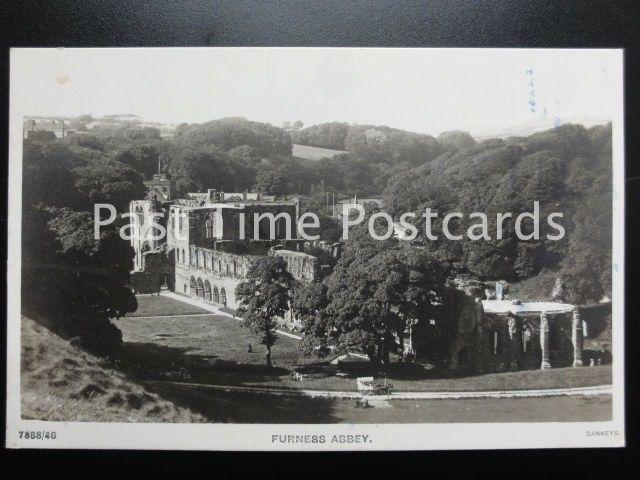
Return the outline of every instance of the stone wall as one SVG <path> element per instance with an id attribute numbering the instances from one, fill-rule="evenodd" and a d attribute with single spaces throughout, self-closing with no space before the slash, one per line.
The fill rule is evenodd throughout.
<path id="1" fill-rule="evenodd" d="M 175 292 L 197 297 L 212 303 L 224 305 L 235 310 L 239 306 L 235 296 L 235 288 L 246 279 L 248 270 L 252 262 L 261 257 L 253 255 L 240 255 L 197 247 L 192 245 L 189 249 L 189 261 L 175 261 Z M 286 250 L 272 250 L 269 254 L 283 256 L 287 262 L 287 269 L 295 279 L 303 281 L 314 281 L 318 275 L 318 263 L 315 257 L 298 252 Z M 223 303 L 220 293 L 223 288 L 225 294 Z M 217 289 L 219 295 L 216 302 L 214 293 Z M 207 281 L 209 288 L 204 288 Z M 202 291 L 198 286 L 202 283 Z"/>
<path id="2" fill-rule="evenodd" d="M 192 245 L 189 250 L 189 262 L 176 262 L 175 276 L 176 280 L 176 292 L 200 298 L 205 301 L 234 309 L 239 306 L 235 296 L 235 290 L 238 284 L 244 281 L 254 256 L 232 254 L 196 247 Z M 204 287 L 200 291 L 199 282 Z"/>
<path id="3" fill-rule="evenodd" d="M 152 226 L 152 221 L 166 228 L 168 216 L 168 210 L 158 202 L 151 200 L 138 200 L 130 202 L 130 214 L 134 216 L 128 219 L 131 223 L 132 227 L 130 230 L 131 238 L 130 242 L 134 250 L 134 270 L 140 271 L 145 268 L 143 256 L 146 252 L 153 251 L 164 245 L 167 241 L 167 237 L 154 239 L 153 236 L 158 236 L 159 230 Z M 152 214 L 160 214 L 162 215 L 152 219 Z"/>
<path id="4" fill-rule="evenodd" d="M 317 280 L 319 276 L 319 269 L 317 257 L 300 252 L 278 249 L 273 249 L 268 253 L 271 255 L 276 255 L 284 258 L 287 264 L 287 269 L 296 280 L 311 282 Z"/>

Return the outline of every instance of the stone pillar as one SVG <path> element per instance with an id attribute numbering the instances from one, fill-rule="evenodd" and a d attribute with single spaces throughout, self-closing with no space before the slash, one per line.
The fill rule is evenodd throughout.
<path id="1" fill-rule="evenodd" d="M 511 317 L 508 320 L 507 324 L 509 339 L 509 353 L 508 357 L 509 363 L 509 370 L 513 371 L 518 369 L 517 357 L 518 351 L 518 331 L 516 319 L 517 318 Z"/>
<path id="2" fill-rule="evenodd" d="M 574 351 L 573 367 L 583 366 L 582 354 L 583 348 L 583 332 L 582 321 L 579 312 L 576 310 L 573 311 L 572 330 L 572 340 Z"/>
<path id="3" fill-rule="evenodd" d="M 548 369 L 552 367 L 549 361 L 549 320 L 547 314 L 543 311 L 540 316 L 540 335 L 541 357 L 541 369 Z"/>

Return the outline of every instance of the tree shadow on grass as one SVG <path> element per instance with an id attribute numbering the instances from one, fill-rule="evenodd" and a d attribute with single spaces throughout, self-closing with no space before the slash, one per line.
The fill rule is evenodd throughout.
<path id="1" fill-rule="evenodd" d="M 284 368 L 276 367 L 269 368 L 265 365 L 238 363 L 232 360 L 219 359 L 214 355 L 202 355 L 194 353 L 191 349 L 179 348 L 160 345 L 153 343 L 125 343 L 122 347 L 120 353 L 115 361 L 117 368 L 137 379 L 145 381 L 152 380 L 185 382 L 222 385 L 239 386 L 249 383 L 271 382 L 284 375 L 288 375 L 290 371 Z"/>
<path id="2" fill-rule="evenodd" d="M 336 423 L 340 421 L 334 414 L 337 401 L 329 399 L 318 399 L 307 397 L 290 397 L 242 392 L 226 392 L 188 385 L 182 385 L 155 383 L 144 386 L 166 399 L 202 415 L 211 423 L 282 423 L 286 424 L 307 423 Z"/>
<path id="3" fill-rule="evenodd" d="M 434 372 L 426 369 L 424 365 L 417 363 L 405 363 L 395 362 L 388 365 L 381 369 L 377 368 L 366 362 L 349 362 L 340 364 L 337 370 L 343 376 L 350 378 L 372 376 L 378 378 L 384 378 L 402 380 L 423 380 L 433 378 Z"/>
<path id="4" fill-rule="evenodd" d="M 153 343 L 125 343 L 116 361 L 117 368 L 133 378 L 144 382 L 145 388 L 178 405 L 199 413 L 213 423 L 334 423 L 339 421 L 333 414 L 335 400 L 260 394 L 249 392 L 226 392 L 207 388 L 206 384 L 233 386 L 242 386 L 249 383 L 271 382 L 291 372 L 287 369 L 275 367 L 269 368 L 265 365 L 243 364 L 217 358 L 213 355 L 195 355 L 188 349 L 164 346 Z M 192 383 L 205 385 L 200 387 Z"/>

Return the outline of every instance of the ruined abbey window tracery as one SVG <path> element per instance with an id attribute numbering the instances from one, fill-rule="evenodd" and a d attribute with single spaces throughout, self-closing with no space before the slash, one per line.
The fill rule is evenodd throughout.
<path id="1" fill-rule="evenodd" d="M 226 306 L 227 301 L 226 296 L 226 292 L 224 287 L 222 287 L 220 291 L 220 303 Z"/>
<path id="2" fill-rule="evenodd" d="M 204 283 L 204 296 L 205 300 L 211 301 L 212 298 L 211 293 L 211 286 L 208 280 L 207 279 Z"/>
<path id="3" fill-rule="evenodd" d="M 213 289 L 213 302 L 218 303 L 219 303 L 219 292 L 217 286 L 214 286 Z"/>
<path id="4" fill-rule="evenodd" d="M 207 219 L 205 223 L 205 230 L 206 238 L 214 238 L 215 234 L 214 229 L 215 231 L 215 222 L 213 216 L 213 212 L 212 212 Z"/>

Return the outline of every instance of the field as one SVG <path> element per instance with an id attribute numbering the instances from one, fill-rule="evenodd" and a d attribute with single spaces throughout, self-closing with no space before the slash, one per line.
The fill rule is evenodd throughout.
<path id="1" fill-rule="evenodd" d="M 56 421 L 139 422 L 203 422 L 205 418 L 189 410 L 175 405 L 148 391 L 108 365 L 103 361 L 72 345 L 29 318 L 22 317 L 21 389 L 21 409 L 23 418 Z"/>
<path id="2" fill-rule="evenodd" d="M 145 311 L 150 317 L 126 317 L 114 322 L 122 331 L 125 342 L 124 367 L 144 379 L 182 381 L 195 383 L 238 386 L 265 386 L 285 389 L 356 390 L 356 377 L 372 375 L 367 361 L 352 355 L 338 366 L 330 362 L 334 358 L 320 359 L 304 356 L 298 349 L 298 340 L 281 335 L 272 349 L 273 370 L 265 369 L 265 349 L 250 331 L 240 326 L 239 321 L 228 317 L 218 316 L 169 298 L 153 296 L 139 296 L 140 309 L 133 316 Z M 395 391 L 474 391 L 536 389 L 592 386 L 611 384 L 611 366 L 522 371 L 451 378 L 437 378 L 422 366 L 393 363 L 387 374 L 388 381 L 392 383 Z M 295 369 L 307 375 L 303 381 L 294 381 L 288 376 Z"/>
<path id="3" fill-rule="evenodd" d="M 310 160 L 319 160 L 323 158 L 331 158 L 337 155 L 342 154 L 347 152 L 344 151 L 328 149 L 297 144 L 293 144 L 292 149 L 292 156 Z"/>

